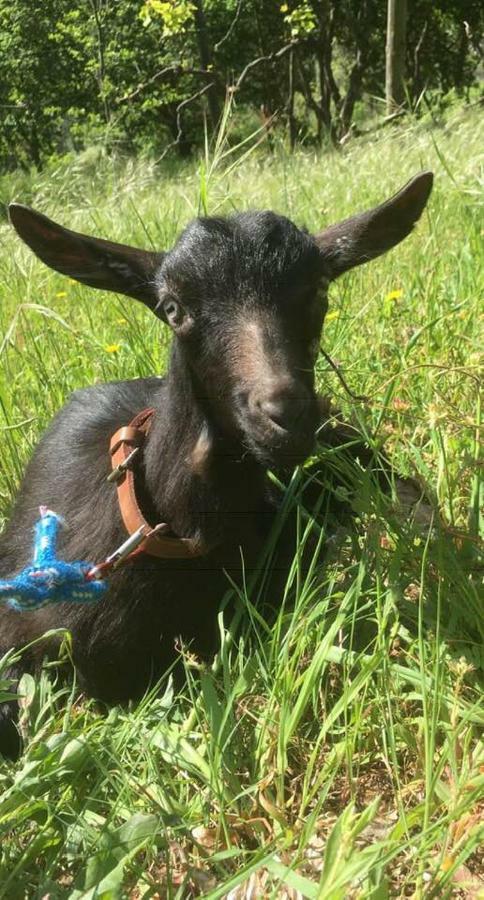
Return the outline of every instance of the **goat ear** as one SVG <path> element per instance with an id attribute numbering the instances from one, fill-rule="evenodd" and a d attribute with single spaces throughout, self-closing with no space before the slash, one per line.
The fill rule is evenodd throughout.
<path id="1" fill-rule="evenodd" d="M 412 230 L 414 225 L 421 215 L 432 189 L 433 177 L 432 172 L 425 172 L 416 176 L 391 198 L 375 208 L 345 220 L 316 235 L 315 239 L 324 257 L 329 276 L 335 278 L 350 269 L 381 255 L 404 239 Z"/>
<path id="2" fill-rule="evenodd" d="M 43 262 L 55 270 L 89 286 L 128 295 L 142 302 L 154 311 L 158 300 L 155 287 L 155 275 L 165 254 L 141 250 L 97 238 L 86 236 L 63 227 L 41 214 L 23 205 L 14 203 L 9 206 L 10 221 L 21 238 Z"/>

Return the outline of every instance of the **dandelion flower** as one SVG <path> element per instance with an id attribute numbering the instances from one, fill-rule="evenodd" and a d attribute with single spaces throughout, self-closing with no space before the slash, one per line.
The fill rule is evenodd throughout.
<path id="1" fill-rule="evenodd" d="M 385 296 L 385 301 L 390 302 L 400 299 L 403 295 L 403 290 L 401 289 L 396 289 L 391 291 Z"/>

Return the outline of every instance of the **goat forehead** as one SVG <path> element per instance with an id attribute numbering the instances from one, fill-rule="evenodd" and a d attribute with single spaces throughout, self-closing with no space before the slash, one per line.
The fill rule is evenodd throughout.
<path id="1" fill-rule="evenodd" d="M 229 219 L 208 218 L 195 220 L 184 231 L 174 248 L 166 257 L 160 272 L 161 280 L 167 282 L 183 291 L 199 285 L 223 286 L 233 289 L 247 284 L 290 287 L 299 283 L 315 281 L 321 273 L 321 258 L 317 247 L 312 237 L 285 218 L 270 212 L 254 212 L 239 214 Z"/>

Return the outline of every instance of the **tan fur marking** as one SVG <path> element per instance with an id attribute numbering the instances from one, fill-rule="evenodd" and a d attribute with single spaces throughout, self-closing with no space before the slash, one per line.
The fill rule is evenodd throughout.
<path id="1" fill-rule="evenodd" d="M 211 452 L 213 445 L 208 429 L 204 427 L 201 432 L 193 449 L 190 455 L 189 463 L 193 473 L 203 478 L 207 475 L 210 463 Z"/>
<path id="2" fill-rule="evenodd" d="M 264 346 L 264 332 L 263 323 L 255 318 L 241 324 L 234 336 L 233 349 L 238 377 L 244 383 L 249 386 L 273 380 L 276 374 Z"/>

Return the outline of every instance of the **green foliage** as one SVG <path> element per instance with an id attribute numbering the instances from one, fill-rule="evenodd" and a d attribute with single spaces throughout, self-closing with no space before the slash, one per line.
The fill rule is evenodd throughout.
<path id="1" fill-rule="evenodd" d="M 261 107 L 266 118 L 274 115 L 282 135 L 290 125 L 291 139 L 320 142 L 329 138 L 335 143 L 348 132 L 359 103 L 384 94 L 386 6 L 378 0 L 288 0 L 282 4 L 252 0 L 37 0 L 0 0 L 0 171 L 42 166 L 49 160 L 97 142 L 114 152 L 163 154 L 172 145 L 184 156 L 215 134 L 225 99 L 245 71 L 235 96 L 242 128 L 258 126 Z M 430 102 L 453 89 L 463 93 L 475 82 L 483 30 L 480 0 L 415 0 L 408 20 L 407 83 L 410 105 L 420 111 L 423 90 Z"/>
<path id="2" fill-rule="evenodd" d="M 89 66 L 91 50 L 89 36 L 85 31 L 79 9 L 73 9 L 69 3 L 64 3 L 61 18 L 58 0 L 38 0 L 32 3 L 10 3 L 3 0 L 0 4 L 0 103 L 3 113 L 0 131 L 0 158 L 7 166 L 12 167 L 33 162 L 38 166 L 46 152 L 50 154 L 62 139 L 62 129 L 69 116 L 79 117 L 92 106 L 91 95 L 97 91 Z"/>
<path id="3" fill-rule="evenodd" d="M 290 34 L 293 39 L 310 34 L 317 28 L 317 22 L 315 14 L 309 3 L 305 1 L 294 6 L 290 11 L 287 2 L 281 5 L 280 10 L 284 15 L 284 21 L 289 28 Z"/>
<path id="4" fill-rule="evenodd" d="M 454 87 L 461 96 L 474 81 L 482 55 L 481 43 L 483 34 L 484 18 L 481 0 L 446 0 L 436 3 L 431 0 L 418 0 L 408 22 L 409 40 L 407 65 L 409 90 L 415 99 L 429 86 L 438 86 L 443 95 Z"/>
<path id="5" fill-rule="evenodd" d="M 71 227 L 139 246 L 169 248 L 185 223 L 203 207 L 210 215 L 257 207 L 276 209 L 313 231 L 383 199 L 420 168 L 433 169 L 437 178 L 429 206 L 415 232 L 398 249 L 342 278 L 332 287 L 323 345 L 342 366 L 350 386 L 371 398 L 368 404 L 350 403 L 322 356 L 317 365 L 318 384 L 368 434 L 384 439 L 400 471 L 424 477 L 438 510 L 431 530 L 400 517 L 343 451 L 327 453 L 327 464 L 356 495 L 354 523 L 337 531 L 329 515 L 321 534 L 326 554 L 306 578 L 299 569 L 300 547 L 318 528 L 300 506 L 300 535 L 284 601 L 269 622 L 261 614 L 257 584 L 239 589 L 236 621 L 220 615 L 221 649 L 212 668 L 186 653 L 187 685 L 177 696 L 168 679 L 137 706 L 102 714 L 73 687 L 56 684 L 52 669 L 37 680 L 24 678 L 21 725 L 27 751 L 17 765 L 0 764 L 0 897 L 9 900 L 28 898 L 207 897 L 294 897 L 335 898 L 448 897 L 465 890 L 478 896 L 482 838 L 484 638 L 477 539 L 482 527 L 479 380 L 482 363 L 482 222 L 479 192 L 483 130 L 478 112 L 454 109 L 445 124 L 434 129 L 424 120 L 324 155 L 305 148 L 289 156 L 277 142 L 272 156 L 248 143 L 234 153 L 220 135 L 216 151 L 199 164 L 120 160 L 95 147 L 42 173 L 3 177 L 3 195 L 19 195 Z M 2 441 L 0 512 L 5 518 L 34 443 L 73 389 L 99 381 L 157 373 L 164 370 L 168 344 L 167 329 L 137 302 L 91 291 L 43 267 L 4 222 L 0 227 L 0 398 Z M 304 470 L 285 489 L 285 506 L 298 501 Z M 9 693 L 6 659 L 0 665 L 0 691 Z"/>
<path id="6" fill-rule="evenodd" d="M 177 3 L 172 0 L 145 0 L 140 11 L 140 15 L 143 22 L 146 26 L 150 25 L 154 16 L 160 16 L 163 22 L 163 35 L 167 37 L 186 33 L 189 24 L 193 19 L 193 15 L 195 8 L 194 4 L 185 0 L 177 0 Z"/>

